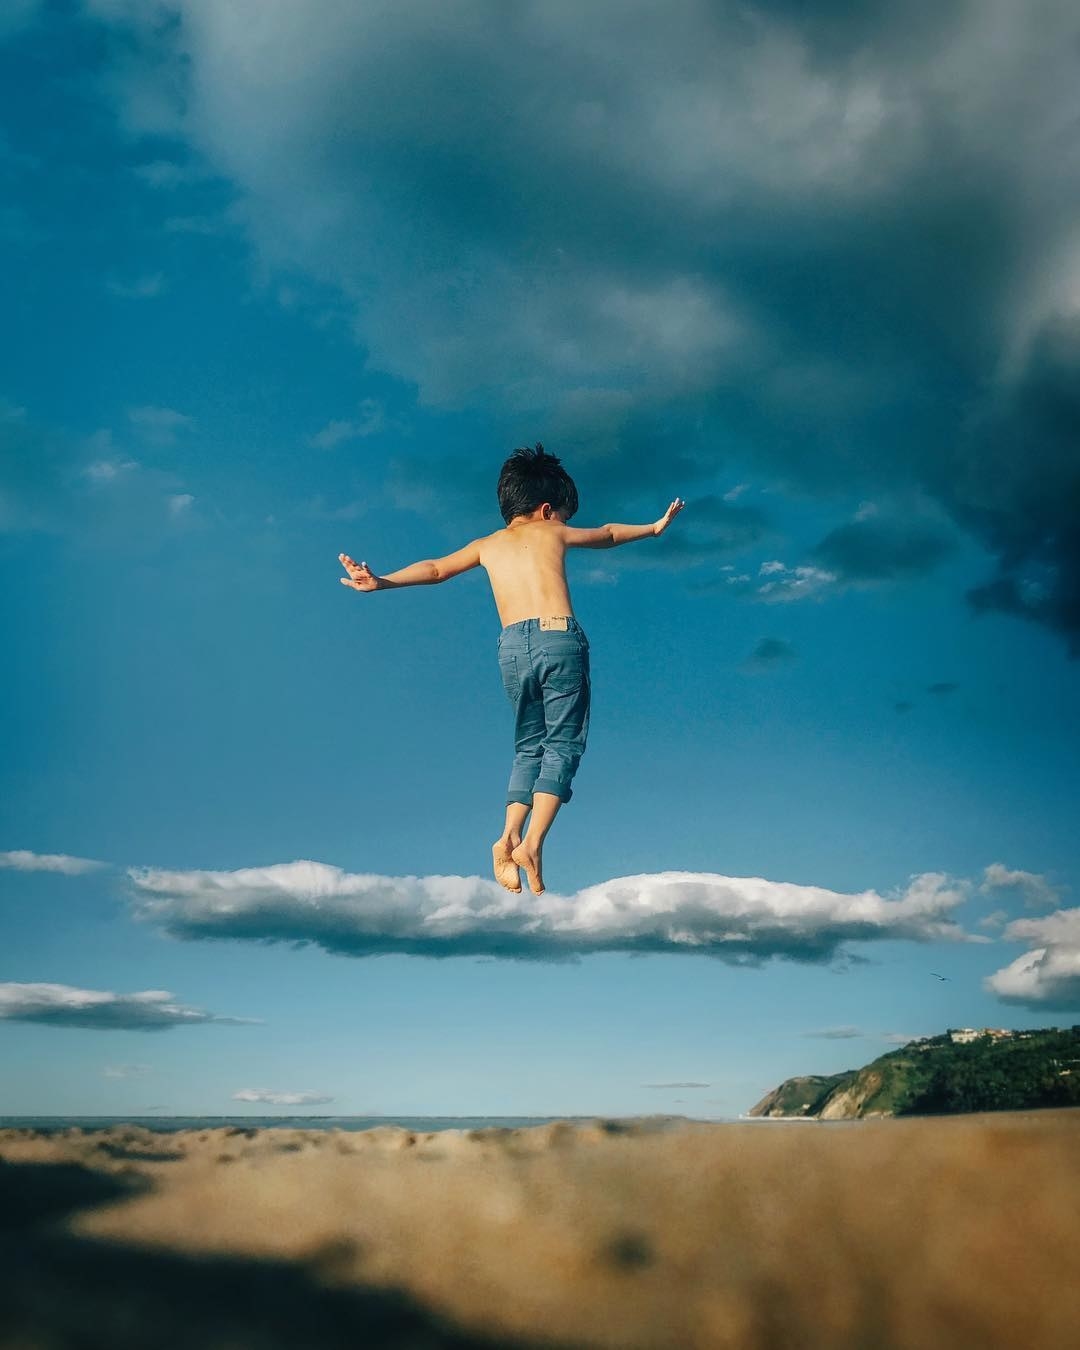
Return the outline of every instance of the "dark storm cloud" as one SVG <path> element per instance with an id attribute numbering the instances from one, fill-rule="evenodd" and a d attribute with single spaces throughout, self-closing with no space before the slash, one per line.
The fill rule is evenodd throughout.
<path id="1" fill-rule="evenodd" d="M 722 555 L 737 553 L 767 538 L 772 532 L 766 513 L 754 506 L 745 506 L 725 501 L 720 496 L 711 495 L 689 500 L 677 529 L 671 529 L 652 545 L 647 560 L 651 566 L 682 567 Z M 628 554 L 631 563 L 642 558 L 642 554 Z"/>
<path id="2" fill-rule="evenodd" d="M 974 612 L 1004 611 L 1052 628 L 1080 653 L 1077 431 L 1080 179 L 1071 170 L 1071 132 L 1080 113 L 1080 11 L 1066 0 L 1017 5 L 721 3 L 675 0 L 671 4 L 505 7 L 409 0 L 396 4 L 176 1 L 177 24 L 163 24 L 122 0 L 86 0 L 92 12 L 138 32 L 113 80 L 133 131 L 164 129 L 162 89 L 176 92 L 171 127 L 238 188 L 240 215 L 265 264 L 302 270 L 349 301 L 369 363 L 415 383 L 424 402 L 489 410 L 503 434 L 523 425 L 572 449 L 575 427 L 596 453 L 584 470 L 599 511 L 646 492 L 664 496 L 672 471 L 642 427 L 674 426 L 688 484 L 707 494 L 732 457 L 808 493 L 925 494 L 992 555 L 997 567 L 967 598 Z M 865 576 L 897 580 L 920 573 L 944 547 L 940 539 L 883 540 L 851 530 L 822 543 Z"/>
<path id="3" fill-rule="evenodd" d="M 929 573 L 947 556 L 954 546 L 950 538 L 935 527 L 899 521 L 873 519 L 852 521 L 830 532 L 812 551 L 812 556 L 840 580 L 857 581 L 878 581 Z"/>

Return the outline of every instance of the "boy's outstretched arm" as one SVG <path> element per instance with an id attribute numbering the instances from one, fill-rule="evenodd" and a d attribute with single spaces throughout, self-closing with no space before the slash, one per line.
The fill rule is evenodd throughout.
<path id="1" fill-rule="evenodd" d="M 669 506 L 662 517 L 650 524 L 636 525 L 614 523 L 591 529 L 582 529 L 565 526 L 565 539 L 567 547 L 608 548 L 650 537 L 656 537 L 664 533 L 674 518 L 685 507 L 685 502 L 677 497 Z"/>
<path id="2" fill-rule="evenodd" d="M 439 559 L 418 562 L 384 576 L 376 576 L 365 562 L 357 563 L 345 553 L 339 554 L 339 560 L 349 576 L 340 578 L 341 584 L 360 591 L 370 591 L 439 583 L 479 565 L 480 561 L 479 540 L 475 540 L 458 551 Z"/>

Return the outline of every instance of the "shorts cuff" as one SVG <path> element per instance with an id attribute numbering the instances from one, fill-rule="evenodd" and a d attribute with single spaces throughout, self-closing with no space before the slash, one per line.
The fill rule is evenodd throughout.
<path id="1" fill-rule="evenodd" d="M 569 786 L 565 786 L 556 780 L 545 780 L 539 777 L 534 784 L 534 792 L 544 792 L 558 797 L 564 804 L 570 801 L 573 795 L 572 790 Z"/>
<path id="2" fill-rule="evenodd" d="M 532 803 L 532 792 L 516 791 L 512 789 L 507 792 L 507 805 L 514 804 L 520 804 L 531 807 Z"/>

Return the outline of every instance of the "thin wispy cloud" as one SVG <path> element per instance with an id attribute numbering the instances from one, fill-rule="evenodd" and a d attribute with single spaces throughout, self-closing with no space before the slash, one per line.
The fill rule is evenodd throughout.
<path id="1" fill-rule="evenodd" d="M 0 983 L 0 1020 L 99 1030 L 125 1030 L 158 1031 L 182 1026 L 214 1023 L 237 1025 L 250 1020 L 222 1016 L 176 1002 L 168 991 L 150 990 L 124 994 L 51 983 Z"/>
<path id="2" fill-rule="evenodd" d="M 149 405 L 131 407 L 127 412 L 128 420 L 134 430 L 148 443 L 160 446 L 171 446 L 176 442 L 178 435 L 194 426 L 194 419 L 190 416 L 172 408 Z"/>
<path id="3" fill-rule="evenodd" d="M 105 1078 L 118 1080 L 144 1076 L 152 1071 L 151 1065 L 143 1064 L 119 1064 L 115 1065 L 106 1065 L 101 1072 Z"/>
<path id="4" fill-rule="evenodd" d="M 1043 875 L 1020 869 L 1011 869 L 998 861 L 985 868 L 980 890 L 987 894 L 1005 890 L 1014 890 L 1022 895 L 1027 905 L 1031 907 L 1051 907 L 1060 901 L 1060 891 L 1050 884 Z"/>
<path id="5" fill-rule="evenodd" d="M 87 873 L 107 867 L 109 864 L 100 861 L 62 854 L 41 854 L 26 850 L 0 851 L 0 868 L 10 869 L 27 872 L 50 872 L 73 876 Z"/>
<path id="6" fill-rule="evenodd" d="M 382 404 L 376 399 L 366 399 L 361 404 L 357 417 L 331 420 L 321 430 L 309 437 L 308 444 L 317 449 L 332 449 L 345 442 L 365 438 L 378 433 L 386 428 L 387 422 Z"/>
<path id="7" fill-rule="evenodd" d="M 803 1032 L 802 1035 L 807 1038 L 834 1040 L 851 1039 L 864 1037 L 866 1033 L 856 1026 L 840 1026 Z"/>
<path id="8" fill-rule="evenodd" d="M 278 1091 L 262 1089 L 243 1089 L 233 1093 L 233 1099 L 241 1102 L 258 1103 L 277 1105 L 310 1105 L 331 1103 L 336 1099 L 332 1096 L 310 1091 Z"/>
<path id="9" fill-rule="evenodd" d="M 644 1088 L 666 1090 L 677 1089 L 702 1089 L 710 1087 L 712 1083 L 697 1081 L 674 1081 L 670 1082 L 645 1083 L 640 1085 Z"/>
<path id="10" fill-rule="evenodd" d="M 123 474 L 138 468 L 138 464 L 135 460 L 115 458 L 95 460 L 88 464 L 82 471 L 84 477 L 95 483 L 104 484 L 113 482 Z"/>
<path id="11" fill-rule="evenodd" d="M 176 871 L 148 868 L 129 869 L 134 914 L 179 938 L 311 943 L 334 953 L 359 957 L 395 952 L 430 957 L 477 955 L 550 961 L 571 960 L 595 952 L 703 954 L 734 965 L 758 965 L 772 958 L 823 964 L 845 953 L 845 944 L 881 940 L 986 942 L 964 931 L 951 914 L 968 897 L 969 885 L 934 872 L 915 876 L 898 896 L 887 898 L 872 890 L 850 895 L 812 886 L 714 874 L 672 871 L 616 878 L 569 895 L 510 893 L 485 878 L 457 876 L 397 877 L 350 873 L 313 860 L 229 871 Z"/>

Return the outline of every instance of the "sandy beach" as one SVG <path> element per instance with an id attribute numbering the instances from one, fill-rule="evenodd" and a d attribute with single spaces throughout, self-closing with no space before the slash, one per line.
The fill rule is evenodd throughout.
<path id="1" fill-rule="evenodd" d="M 713 1125 L 654 1121 L 553 1124 L 529 1129 L 438 1132 L 219 1129 L 165 1134 L 129 1126 L 98 1132 L 0 1131 L 0 1345 L 21 1350 L 61 1347 L 531 1346 L 662 1347 L 908 1347 L 912 1350 L 1074 1347 L 1080 1312 L 1080 1110 L 842 1123 L 762 1122 Z"/>

